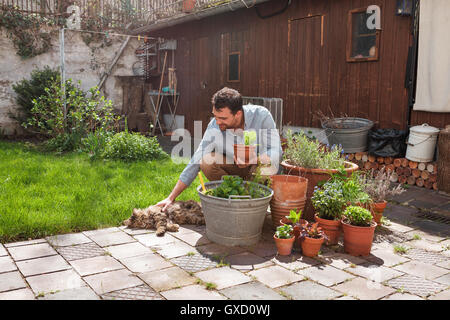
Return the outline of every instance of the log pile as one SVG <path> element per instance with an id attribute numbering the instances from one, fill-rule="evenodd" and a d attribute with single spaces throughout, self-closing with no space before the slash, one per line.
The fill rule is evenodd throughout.
<path id="1" fill-rule="evenodd" d="M 450 125 L 447 125 L 444 129 L 440 131 L 438 141 L 438 151 L 439 149 L 438 164 L 440 169 L 437 184 L 438 182 L 438 189 L 445 192 L 450 193 Z"/>
<path id="2" fill-rule="evenodd" d="M 370 155 L 366 152 L 359 152 L 352 154 L 346 154 L 347 160 L 355 163 L 359 166 L 361 170 L 368 171 L 374 170 L 375 174 L 383 168 L 387 171 L 392 171 L 393 173 L 391 181 L 403 184 L 414 185 L 431 189 L 438 190 L 438 177 L 437 173 L 438 169 L 438 162 L 427 162 L 429 163 L 411 161 L 405 158 L 377 157 Z"/>

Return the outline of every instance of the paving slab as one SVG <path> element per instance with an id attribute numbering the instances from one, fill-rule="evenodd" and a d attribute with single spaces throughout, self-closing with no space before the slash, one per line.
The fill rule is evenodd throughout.
<path id="1" fill-rule="evenodd" d="M 277 265 L 268 267 L 256 270 L 249 272 L 249 275 L 256 278 L 259 281 L 271 288 L 275 288 L 303 280 L 302 276 L 297 274 L 292 271 Z"/>
<path id="2" fill-rule="evenodd" d="M 147 234 L 137 235 L 133 237 L 145 246 L 158 250 L 162 249 L 164 245 L 171 243 L 177 242 L 181 242 L 179 240 L 167 233 L 164 234 L 164 236 L 157 236 L 156 233 L 149 233 L 151 234 Z"/>
<path id="3" fill-rule="evenodd" d="M 189 245 L 185 243 L 180 241 L 180 242 L 165 244 L 161 249 L 157 251 L 160 255 L 167 259 L 169 259 L 185 255 L 190 253 L 194 253 L 195 255 L 196 251 L 195 247 Z"/>
<path id="4" fill-rule="evenodd" d="M 219 291 L 225 296 L 232 300 L 286 300 L 286 298 L 275 291 L 267 287 L 261 283 L 257 281 L 251 281 L 253 282 L 246 283 L 239 285 L 233 286 Z"/>
<path id="5" fill-rule="evenodd" d="M 212 268 L 215 268 L 218 264 L 218 262 L 212 259 L 199 254 L 194 254 L 192 255 L 187 255 L 171 259 L 170 261 L 184 270 L 188 272 L 197 272 Z"/>
<path id="6" fill-rule="evenodd" d="M 206 245 L 196 247 L 197 251 L 204 255 L 218 258 L 219 257 L 223 257 L 240 253 L 245 252 L 245 249 L 235 246 L 236 247 L 231 247 L 220 245 L 215 243 L 211 243 Z"/>
<path id="7" fill-rule="evenodd" d="M 109 233 L 121 231 L 121 229 L 117 227 L 112 227 L 108 228 L 104 228 L 92 230 L 82 232 L 83 234 L 89 237 L 92 236 L 96 236 Z"/>
<path id="8" fill-rule="evenodd" d="M 424 299 L 415 295 L 410 294 L 406 293 L 396 293 L 382 299 L 380 300 L 424 300 Z"/>
<path id="9" fill-rule="evenodd" d="M 424 250 L 425 249 L 415 248 L 411 248 L 403 255 L 406 257 L 410 258 L 410 259 L 419 261 L 431 264 L 435 264 L 439 266 L 438 263 L 447 262 L 447 264 L 450 260 L 450 259 L 441 253 L 432 252 Z"/>
<path id="10" fill-rule="evenodd" d="M 342 253 L 338 253 L 338 254 L 326 257 L 321 256 L 321 257 L 317 258 L 324 263 L 332 266 L 339 269 L 343 269 L 348 268 L 352 265 L 356 265 L 365 263 L 368 261 L 360 257 L 352 256 L 348 254 Z"/>
<path id="11" fill-rule="evenodd" d="M 0 257 L 3 256 L 7 256 L 8 254 L 8 253 L 3 245 L 0 243 Z"/>
<path id="12" fill-rule="evenodd" d="M 58 255 L 52 256 L 27 260 L 23 260 L 16 263 L 21 273 L 26 277 L 34 275 L 59 271 L 71 269 L 71 267 L 62 257 Z"/>
<path id="13" fill-rule="evenodd" d="M 14 271 L 12 272 L 1 273 L 0 276 L 0 292 L 24 288 L 28 286 L 26 284 L 25 282 L 18 271 Z"/>
<path id="14" fill-rule="evenodd" d="M 47 243 L 39 243 L 37 244 L 28 245 L 13 247 L 9 247 L 8 250 L 13 259 L 16 261 L 31 259 L 41 257 L 55 255 L 58 253 Z"/>
<path id="15" fill-rule="evenodd" d="M 346 295 L 342 295 L 344 296 L 334 299 L 335 300 L 357 300 L 356 298 Z"/>
<path id="16" fill-rule="evenodd" d="M 46 240 L 53 246 L 71 246 L 86 243 L 93 242 L 87 236 L 82 233 L 73 233 L 69 234 L 65 234 L 57 235 L 49 237 L 46 237 Z"/>
<path id="17" fill-rule="evenodd" d="M 372 250 L 370 255 L 364 258 L 370 262 L 377 264 L 382 265 L 389 267 L 402 263 L 404 263 L 409 261 L 411 260 L 407 258 L 398 254 L 394 253 L 394 249 L 390 249 L 378 249 Z"/>
<path id="18" fill-rule="evenodd" d="M 137 276 L 141 279 L 146 283 L 152 288 L 157 291 L 164 291 L 179 287 L 194 284 L 197 280 L 182 269 L 178 267 L 170 267 L 170 268 L 142 273 Z"/>
<path id="19" fill-rule="evenodd" d="M 172 264 L 161 257 L 157 254 L 152 253 L 148 253 L 144 255 L 136 256 L 122 259 L 118 260 L 124 265 L 131 271 L 137 273 L 141 273 L 168 268 L 173 266 Z"/>
<path id="20" fill-rule="evenodd" d="M 107 300 L 165 300 L 162 296 L 147 285 L 142 285 L 133 287 L 107 293 L 102 295 L 102 299 Z"/>
<path id="21" fill-rule="evenodd" d="M 304 281 L 295 283 L 288 286 L 280 288 L 280 290 L 287 294 L 295 300 L 328 300 L 339 297 L 343 294 L 341 293 L 311 281 Z"/>
<path id="22" fill-rule="evenodd" d="M 450 286 L 450 273 L 448 273 L 440 277 L 434 278 L 433 281 L 438 282 L 445 285 Z"/>
<path id="23" fill-rule="evenodd" d="M 430 300 L 450 300 L 450 289 L 446 290 L 445 290 L 429 297 L 427 298 Z"/>
<path id="24" fill-rule="evenodd" d="M 355 278 L 355 276 L 343 271 L 328 265 L 318 265 L 320 266 L 315 266 L 303 269 L 296 272 L 301 275 L 328 287 L 345 281 L 350 279 Z"/>
<path id="25" fill-rule="evenodd" d="M 391 221 L 389 225 L 385 225 L 384 227 L 390 230 L 397 232 L 405 233 L 406 232 L 414 231 L 414 228 L 413 228 L 409 226 Z"/>
<path id="26" fill-rule="evenodd" d="M 307 268 L 313 266 L 315 266 L 321 264 L 319 260 L 304 256 L 298 253 L 294 253 L 289 256 L 281 256 L 279 255 L 273 258 L 272 259 L 271 261 L 278 265 L 291 270 L 294 271 Z"/>
<path id="27" fill-rule="evenodd" d="M 45 243 L 48 242 L 44 239 L 35 239 L 31 240 L 21 241 L 4 244 L 4 247 L 7 248 L 15 247 L 20 246 L 25 246 L 35 244 Z"/>
<path id="28" fill-rule="evenodd" d="M 101 295 L 105 293 L 119 290 L 127 288 L 133 287 L 144 284 L 139 278 L 134 275 L 129 271 L 125 269 L 117 270 L 98 274 L 87 276 L 83 278 L 89 285 L 97 294 Z"/>
<path id="29" fill-rule="evenodd" d="M 193 231 L 189 232 L 183 233 L 172 233 L 171 235 L 177 238 L 178 239 L 183 241 L 190 245 L 195 247 L 211 243 L 211 241 L 204 235 L 200 233 Z"/>
<path id="30" fill-rule="evenodd" d="M 104 272 L 121 269 L 125 267 L 112 257 L 105 255 L 106 256 L 101 256 L 78 260 L 70 261 L 70 263 L 73 267 L 81 276 L 85 276 L 94 274 Z"/>
<path id="31" fill-rule="evenodd" d="M 444 247 L 439 243 L 433 242 L 426 240 L 420 239 L 422 240 L 416 240 L 408 241 L 406 244 L 409 246 L 416 248 L 422 249 L 427 251 L 440 252 L 444 250 Z"/>
<path id="32" fill-rule="evenodd" d="M 413 227 L 418 228 L 422 231 L 433 235 L 439 237 L 449 237 L 450 235 L 450 229 L 447 224 L 429 220 L 422 219 L 422 220 L 415 221 L 411 222 L 410 226 Z"/>
<path id="33" fill-rule="evenodd" d="M 136 240 L 131 236 L 119 230 L 120 231 L 113 232 L 101 233 L 90 235 L 89 238 L 96 243 L 101 247 L 105 247 L 109 246 L 122 244 L 126 243 L 135 242 Z"/>
<path id="34" fill-rule="evenodd" d="M 264 240 L 260 241 L 255 245 L 246 247 L 242 247 L 244 248 L 252 253 L 261 257 L 272 257 L 276 255 L 277 255 L 278 251 L 273 239 L 269 240 L 270 241 Z"/>
<path id="35" fill-rule="evenodd" d="M 100 298 L 93 290 L 88 287 L 81 287 L 79 288 L 69 289 L 46 294 L 42 297 L 38 297 L 38 300 L 100 300 Z"/>
<path id="36" fill-rule="evenodd" d="M 383 216 L 391 220 L 406 226 L 413 227 L 409 224 L 421 220 L 416 215 L 419 209 L 394 204 L 388 202 L 388 203 L 383 214 Z"/>
<path id="37" fill-rule="evenodd" d="M 361 300 L 377 300 L 395 292 L 395 290 L 379 283 L 369 280 L 362 278 L 358 277 L 353 279 L 333 287 L 336 290 L 347 294 L 355 297 Z"/>
<path id="38" fill-rule="evenodd" d="M 126 226 L 123 226 L 119 227 L 119 229 L 128 234 L 133 236 L 136 235 L 142 234 L 153 233 L 157 231 L 153 229 L 129 228 Z"/>
<path id="39" fill-rule="evenodd" d="M 14 263 L 12 259 L 8 256 L 3 256 L 1 257 L 0 258 L 0 273 L 1 273 L 18 270 L 17 269 L 17 267 Z"/>
<path id="40" fill-rule="evenodd" d="M 186 300 L 188 296 L 190 300 L 226 300 L 226 298 L 218 293 L 218 292 L 205 289 L 203 286 L 197 285 L 191 285 L 183 287 L 160 292 L 160 294 L 168 300 Z"/>
<path id="41" fill-rule="evenodd" d="M 391 287 L 423 297 L 427 297 L 427 296 L 435 294 L 447 288 L 446 286 L 433 281 L 427 280 L 420 277 L 415 276 L 408 274 L 404 275 L 394 279 L 389 280 L 386 284 Z"/>
<path id="42" fill-rule="evenodd" d="M 450 269 L 450 260 L 448 257 L 447 260 L 437 263 L 436 262 L 436 266 L 448 269 Z"/>
<path id="43" fill-rule="evenodd" d="M 27 277 L 26 279 L 31 288 L 36 295 L 43 293 L 47 293 L 56 291 L 61 290 L 70 289 L 82 287 L 86 285 L 79 275 L 73 270 L 66 270 L 64 271 L 54 272 L 52 273 L 41 275 Z"/>
<path id="44" fill-rule="evenodd" d="M 61 247 L 56 247 L 56 251 L 68 261 L 88 258 L 98 256 L 105 255 L 106 251 L 96 244 L 97 243 L 92 242 L 90 243 L 82 244 L 73 246 Z"/>
<path id="45" fill-rule="evenodd" d="M 430 280 L 437 278 L 449 272 L 447 269 L 442 268 L 426 263 L 418 261 L 411 261 L 394 267 L 394 269 L 399 271 L 413 275 Z"/>
<path id="46" fill-rule="evenodd" d="M 14 290 L 11 291 L 3 292 L 0 293 L 0 300 L 34 300 L 35 298 L 34 294 L 33 293 L 30 289 L 26 288 L 22 289 Z"/>
<path id="47" fill-rule="evenodd" d="M 131 257 L 152 253 L 152 250 L 138 242 L 131 242 L 133 243 L 128 243 L 124 244 L 105 247 L 103 249 L 110 253 L 113 257 L 117 259 L 121 259 Z"/>
<path id="48" fill-rule="evenodd" d="M 377 282 L 381 283 L 390 279 L 404 275 L 404 273 L 393 269 L 375 264 L 367 263 L 353 267 L 345 268 L 344 270 L 355 275 Z"/>
<path id="49" fill-rule="evenodd" d="M 224 258 L 224 261 L 230 265 L 234 269 L 236 269 L 244 272 L 254 270 L 272 265 L 274 263 L 269 259 L 261 257 L 249 252 L 244 252 L 235 255 L 231 255 Z"/>
<path id="50" fill-rule="evenodd" d="M 203 282 L 208 283 L 213 283 L 217 285 L 216 289 L 219 290 L 236 285 L 242 284 L 243 283 L 250 282 L 252 279 L 248 276 L 238 271 L 227 266 L 224 267 L 216 268 L 208 270 L 195 273 L 195 276 L 202 280 Z"/>

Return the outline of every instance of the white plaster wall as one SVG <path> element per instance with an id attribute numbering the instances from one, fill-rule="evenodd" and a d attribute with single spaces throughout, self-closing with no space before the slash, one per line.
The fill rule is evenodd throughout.
<path id="1" fill-rule="evenodd" d="M 8 116 L 8 112 L 14 112 L 17 108 L 15 101 L 15 91 L 11 88 L 13 84 L 25 78 L 29 79 L 32 70 L 37 68 L 42 69 L 47 65 L 53 68 L 58 68 L 60 63 L 59 33 L 56 29 L 52 37 L 52 47 L 48 52 L 29 59 L 22 59 L 17 55 L 11 40 L 7 38 L 6 33 L 0 29 L 0 133 L 8 135 L 19 135 L 23 133 L 20 125 Z M 110 65 L 126 37 L 122 36 L 110 36 L 112 44 L 108 46 L 101 46 L 102 43 L 90 43 L 88 47 L 84 42 L 79 32 L 69 30 L 65 30 L 65 57 L 66 79 L 71 78 L 75 81 L 81 80 L 81 87 L 86 90 L 93 86 L 98 85 L 101 75 Z M 136 38 L 131 38 L 104 85 L 102 91 L 106 98 L 111 99 L 117 112 L 122 109 L 122 89 L 115 76 L 133 75 L 132 70 L 132 65 L 137 59 L 134 52 L 140 44 Z"/>

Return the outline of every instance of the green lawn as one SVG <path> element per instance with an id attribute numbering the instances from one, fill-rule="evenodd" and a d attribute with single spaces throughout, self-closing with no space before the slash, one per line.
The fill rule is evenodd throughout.
<path id="1" fill-rule="evenodd" d="M 143 208 L 156 203 L 167 196 L 177 181 L 186 164 L 176 164 L 170 160 L 128 163 L 113 161 L 91 161 L 85 153 L 75 153 L 60 155 L 39 152 L 23 143 L 0 141 L 0 243 L 30 239 L 41 238 L 46 236 L 121 225 L 122 221 L 130 217 L 133 208 Z M 199 199 L 195 189 L 200 183 L 197 178 L 185 192 L 177 200 Z"/>

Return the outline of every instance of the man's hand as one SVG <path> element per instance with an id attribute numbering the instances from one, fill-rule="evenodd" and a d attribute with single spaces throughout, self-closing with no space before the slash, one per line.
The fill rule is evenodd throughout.
<path id="1" fill-rule="evenodd" d="M 244 168 L 250 166 L 254 164 L 257 164 L 258 157 L 255 151 L 254 151 L 249 154 L 249 160 L 247 163 L 243 160 L 237 157 L 235 153 L 234 157 L 234 161 L 236 165 L 240 168 Z"/>
<path id="2" fill-rule="evenodd" d="M 167 197 L 167 198 L 157 203 L 156 206 L 162 207 L 162 211 L 165 212 L 167 208 L 168 208 L 172 205 L 174 201 L 169 198 L 171 197 Z"/>

